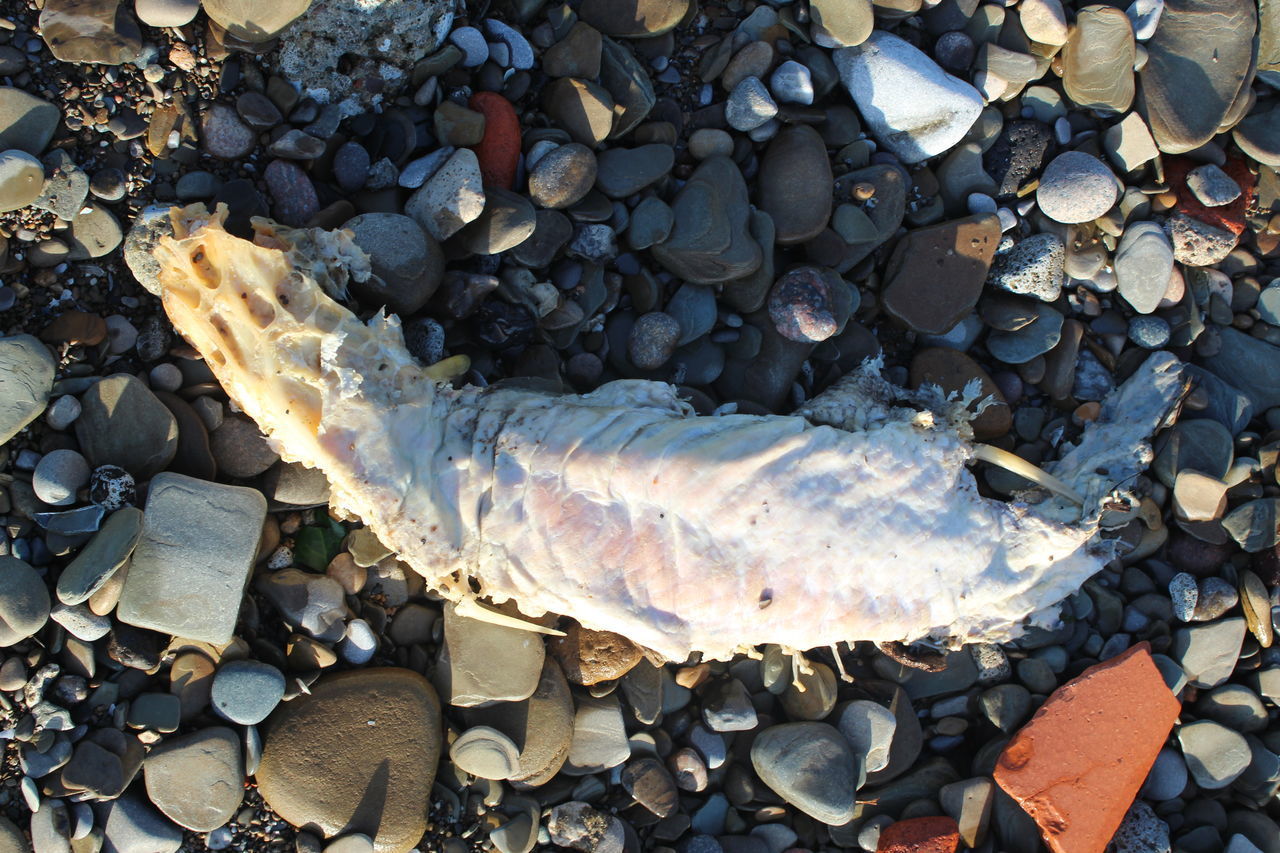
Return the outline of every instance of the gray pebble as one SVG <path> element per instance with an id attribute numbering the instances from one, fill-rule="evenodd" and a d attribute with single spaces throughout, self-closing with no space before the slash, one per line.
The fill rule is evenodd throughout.
<path id="1" fill-rule="evenodd" d="M 638 318 L 632 328 L 628 341 L 628 356 L 633 364 L 643 370 L 656 370 L 668 362 L 678 345 L 681 333 L 681 326 L 671 315 L 661 312 L 650 312 Z"/>
<path id="2" fill-rule="evenodd" d="M 1247 769 L 1251 760 L 1251 753 L 1248 743 L 1242 735 L 1216 722 L 1201 720 L 1179 727 L 1177 737 L 1189 770 L 1197 785 L 1208 790 L 1216 790 L 1228 786 Z"/>
<path id="3" fill-rule="evenodd" d="M 51 506 L 68 506 L 76 503 L 76 492 L 88 484 L 91 474 L 90 468 L 84 457 L 74 450 L 60 449 L 51 452 L 42 457 L 33 474 L 32 485 L 37 497 Z"/>
<path id="4" fill-rule="evenodd" d="M 725 108 L 725 119 L 730 126 L 739 131 L 748 132 L 760 127 L 778 114 L 778 107 L 764 84 L 758 77 L 750 76 L 745 78 L 736 85 L 730 95 Z"/>
<path id="5" fill-rule="evenodd" d="M 75 396 L 68 394 L 59 397 L 50 404 L 45 414 L 46 423 L 53 429 L 61 431 L 69 428 L 81 414 L 81 404 Z"/>
<path id="6" fill-rule="evenodd" d="M 229 663 L 220 668 L 214 677 L 211 690 L 212 705 L 220 716 L 243 725 L 255 725 L 265 719 L 282 699 L 285 687 L 285 678 L 279 670 L 268 664 L 251 660 L 242 660 Z"/>
<path id="7" fill-rule="evenodd" d="M 1168 344 L 1171 336 L 1171 330 L 1167 321 L 1159 317 L 1148 315 L 1139 315 L 1130 320 L 1128 336 L 1131 341 L 1142 348 L 1150 350 L 1160 349 Z"/>

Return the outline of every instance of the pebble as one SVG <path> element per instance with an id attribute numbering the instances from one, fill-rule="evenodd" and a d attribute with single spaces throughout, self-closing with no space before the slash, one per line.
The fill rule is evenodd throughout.
<path id="1" fill-rule="evenodd" d="M 850 298 L 848 285 L 833 273 L 814 267 L 800 267 L 789 272 L 777 280 L 770 291 L 767 304 L 770 318 L 779 333 L 790 340 L 805 343 L 818 343 L 835 335 L 843 325 L 842 318 L 847 317 L 850 310 Z"/>
<path id="2" fill-rule="evenodd" d="M 147 794 L 153 804 L 172 821 L 190 830 L 206 833 L 221 826 L 234 816 L 242 803 L 245 774 L 240 739 L 231 728 L 210 726 L 173 739 L 167 739 L 148 754 L 144 767 Z"/>
<path id="3" fill-rule="evenodd" d="M 856 700 L 849 703 L 840 713 L 837 728 L 859 758 L 866 773 L 873 773 L 884 769 L 889 764 L 889 756 L 896 728 L 896 718 L 892 712 L 880 704 L 866 700 Z"/>
<path id="4" fill-rule="evenodd" d="M 174 417 L 149 388 L 134 376 L 127 374 L 115 374 L 95 383 L 81 397 L 82 413 L 75 423 L 75 431 L 82 452 L 95 468 L 104 465 L 118 465 L 136 477 L 145 479 L 164 469 L 174 458 L 178 445 L 178 427 Z"/>
<path id="5" fill-rule="evenodd" d="M 243 122 L 233 106 L 222 103 L 213 103 L 203 117 L 200 130 L 201 145 L 206 154 L 222 160 L 237 160 L 245 157 L 256 146 L 258 139 L 257 133 Z"/>
<path id="6" fill-rule="evenodd" d="M 115 616 L 124 623 L 190 639 L 222 645 L 232 638 L 243 589 L 257 552 L 258 538 L 266 512 L 266 502 L 260 492 L 247 488 L 210 483 L 170 472 L 152 478 L 146 505 L 142 536 L 134 552 Z"/>
<path id="7" fill-rule="evenodd" d="M 957 325 L 976 305 L 991 267 L 1001 234 L 999 219 L 995 215 L 983 214 L 911 230 L 897 245 L 886 268 L 883 304 L 886 311 L 916 331 L 928 334 L 945 334 Z"/>
<path id="8" fill-rule="evenodd" d="M 1250 765 L 1251 755 L 1248 743 L 1241 734 L 1212 720 L 1201 720 L 1179 726 L 1177 737 L 1188 769 L 1196 784 L 1207 791 L 1224 788 L 1236 780 Z"/>
<path id="9" fill-rule="evenodd" d="M 306 11 L 312 0 L 284 0 L 267 5 L 260 5 L 234 0 L 204 0 L 203 8 L 210 18 L 230 32 L 236 38 L 249 43 L 259 43 L 268 41 Z"/>
<path id="10" fill-rule="evenodd" d="M 992 264 L 987 281 L 994 286 L 1011 293 L 1033 296 L 1045 302 L 1055 302 L 1060 295 L 1064 278 L 1065 248 L 1061 239 L 1049 232 L 1030 236 L 1017 243 L 1013 248 L 996 256 Z"/>
<path id="11" fill-rule="evenodd" d="M 25 151 L 14 149 L 0 152 L 0 212 L 17 210 L 32 204 L 41 196 L 45 181 L 44 168 L 40 160 Z"/>
<path id="12" fill-rule="evenodd" d="M 373 273 L 378 277 L 363 283 L 353 283 L 352 287 L 360 298 L 371 307 L 384 305 L 388 311 L 406 317 L 420 311 L 435 293 L 444 279 L 445 265 L 444 252 L 434 238 L 425 232 L 418 222 L 408 216 L 387 212 L 371 212 L 354 217 L 343 224 L 343 228 L 351 230 L 356 243 L 369 254 Z M 260 461 L 266 461 L 266 455 L 259 452 Z M 266 468 L 276 460 L 271 459 Z"/>
<path id="13" fill-rule="evenodd" d="M 212 682 L 211 702 L 216 712 L 224 718 L 243 725 L 255 725 L 264 720 L 279 703 L 284 694 L 285 684 L 284 676 L 275 667 L 254 660 L 232 661 L 219 668 Z"/>
<path id="14" fill-rule="evenodd" d="M 761 209 L 769 215 L 775 225 L 777 242 L 781 245 L 791 245 L 812 240 L 826 228 L 832 212 L 832 172 L 824 141 L 816 130 L 805 124 L 781 130 L 770 143 L 761 162 L 758 183 L 758 198 Z"/>
<path id="15" fill-rule="evenodd" d="M 1138 314 L 1150 314 L 1158 308 L 1165 294 L 1175 261 L 1173 246 L 1162 228 L 1154 222 L 1135 222 L 1127 226 L 1117 248 L 1114 263 L 1119 293 Z"/>
<path id="16" fill-rule="evenodd" d="M 580 13 L 585 21 L 608 36 L 631 38 L 652 38 L 663 35 L 673 29 L 689 12 L 692 0 L 624 0 L 624 2 L 604 2 L 587 4 Z"/>
<path id="17" fill-rule="evenodd" d="M 1216 207 L 1226 205 L 1236 200 L 1242 194 L 1239 185 L 1216 164 L 1207 163 L 1187 171 L 1186 178 L 1187 186 L 1199 202 L 1207 207 Z"/>
<path id="18" fill-rule="evenodd" d="M 538 635 L 461 616 L 452 604 L 444 607 L 444 645 L 441 650 L 445 665 L 438 669 L 440 693 L 451 706 L 470 707 L 494 701 L 519 701 L 529 698 L 538 687 L 546 648 Z"/>
<path id="19" fill-rule="evenodd" d="M 129 793 L 103 804 L 97 815 L 101 823 L 105 837 L 103 849 L 120 853 L 176 853 L 182 845 L 183 834 L 180 828 L 159 814 L 146 798 L 139 794 Z"/>
<path id="20" fill-rule="evenodd" d="M 1245 620 L 1239 616 L 1181 628 L 1174 631 L 1174 640 L 1170 654 L 1184 670 L 1192 687 L 1212 688 L 1226 681 L 1234 671 L 1246 630 Z"/>
<path id="21" fill-rule="evenodd" d="M 461 63 L 463 67 L 472 68 L 478 67 L 489 60 L 489 48 L 483 33 L 477 28 L 469 26 L 455 27 L 449 34 L 449 41 L 460 49 L 463 54 Z"/>
<path id="22" fill-rule="evenodd" d="M 0 556 L 0 647 L 11 646 L 23 639 L 33 635 L 44 626 L 50 615 L 50 599 L 43 579 L 30 565 L 14 557 Z"/>
<path id="23" fill-rule="evenodd" d="M 485 204 L 485 195 L 478 161 L 474 152 L 466 148 L 459 148 L 429 181 L 412 195 L 405 204 L 405 212 L 438 241 L 446 240 L 482 214 Z"/>
<path id="24" fill-rule="evenodd" d="M 53 385 L 55 364 L 47 348 L 37 339 L 27 335 L 0 338 L 0 445 L 5 444 L 46 410 Z"/>
<path id="25" fill-rule="evenodd" d="M 60 122 L 61 116 L 59 108 L 18 88 L 0 85 L 0 151 L 16 149 L 38 156 L 44 151 Z"/>
<path id="26" fill-rule="evenodd" d="M 698 160 L 704 160 L 715 155 L 726 156 L 732 156 L 734 146 L 732 136 L 723 130 L 715 128 L 701 128 L 694 131 L 690 136 L 688 142 L 688 150 L 693 157 Z"/>
<path id="27" fill-rule="evenodd" d="M 668 144 L 649 144 L 631 148 L 613 148 L 601 153 L 598 159 L 598 174 L 595 181 L 595 187 L 611 199 L 624 199 L 650 186 L 668 175 L 675 162 L 674 149 Z"/>
<path id="28" fill-rule="evenodd" d="M 64 449 L 52 451 L 41 458 L 33 473 L 32 485 L 37 497 L 51 506 L 69 506 L 76 503 L 77 492 L 88 484 L 90 477 L 90 467 L 82 455 L 74 450 Z"/>
<path id="29" fill-rule="evenodd" d="M 475 726 L 462 733 L 450 747 L 449 755 L 454 764 L 465 772 L 483 779 L 501 780 L 507 779 L 518 772 L 520 750 L 511 739 L 500 731 L 486 726 Z"/>
<path id="30" fill-rule="evenodd" d="M 1077 151 L 1069 151 L 1059 155 L 1046 166 L 1036 193 L 1036 201 L 1042 212 L 1056 222 L 1072 224 L 1095 220 L 1110 210 L 1117 198 L 1116 180 L 1112 172 L 1096 157 Z"/>
<path id="31" fill-rule="evenodd" d="M 778 65 L 769 78 L 770 91 L 779 103 L 790 103 L 808 105 L 813 103 L 814 93 L 812 75 L 808 67 L 794 60 L 787 60 Z"/>
<path id="32" fill-rule="evenodd" d="M 1237 245 L 1238 239 L 1235 234 L 1215 227 L 1200 220 L 1181 213 L 1177 213 L 1164 222 L 1163 228 L 1172 242 L 1175 260 L 1187 266 L 1208 267 L 1223 261 Z"/>
<path id="33" fill-rule="evenodd" d="M 643 657 L 642 649 L 623 636 L 612 632 L 589 630 L 577 624 L 566 629 L 565 636 L 554 638 L 548 642 L 548 650 L 559 662 L 564 675 L 571 683 L 587 686 L 614 681 L 622 677 L 639 663 Z"/>
<path id="34" fill-rule="evenodd" d="M 1140 41 L 1145 41 L 1153 37 L 1164 9 L 1164 0 L 1135 0 L 1126 8 L 1126 13 L 1131 20 L 1135 36 Z"/>
<path id="35" fill-rule="evenodd" d="M 872 3 L 867 0 L 812 0 L 810 5 L 811 27 L 810 32 L 815 43 L 826 48 L 852 47 L 863 43 L 872 33 L 874 22 Z"/>
<path id="36" fill-rule="evenodd" d="M 745 277 L 759 269 L 763 261 L 763 251 L 746 225 L 750 214 L 746 182 L 734 162 L 726 157 L 714 156 L 703 161 L 670 203 L 675 218 L 670 237 L 650 250 L 655 259 L 674 275 L 696 284 L 716 284 Z"/>
<path id="37" fill-rule="evenodd" d="M 750 76 L 740 81 L 731 92 L 725 108 L 725 118 L 728 124 L 735 129 L 744 132 L 752 131 L 762 126 L 778 113 L 778 105 L 773 99 L 764 83 L 758 77 Z"/>
<path id="38" fill-rule="evenodd" d="M 1078 11 L 1074 27 L 1062 50 L 1063 88 L 1069 98 L 1082 107 L 1105 112 L 1123 112 L 1129 109 L 1135 97 L 1134 69 L 1136 56 L 1136 47 L 1131 24 L 1122 10 L 1108 6 L 1089 6 Z"/>
<path id="39" fill-rule="evenodd" d="M 574 731 L 574 706 L 568 683 L 554 658 L 548 657 L 544 661 L 537 688 L 530 698 L 519 702 L 499 703 L 468 710 L 466 718 L 470 724 L 486 725 L 501 731 L 521 746 L 518 771 L 509 777 L 510 781 L 527 786 L 538 786 L 550 780 L 563 766 L 568 756 Z"/>
<path id="40" fill-rule="evenodd" d="M 339 652 L 347 663 L 358 666 L 368 663 L 375 656 L 378 646 L 378 640 L 369 623 L 362 619 L 352 619 L 347 623 L 345 635 L 339 647 Z"/>
<path id="41" fill-rule="evenodd" d="M 1060 0 L 1023 0 L 1018 5 L 1019 21 L 1026 36 L 1036 43 L 1057 46 L 1066 45 L 1069 32 L 1065 12 Z"/>
<path id="42" fill-rule="evenodd" d="M 421 839 L 427 825 L 428 804 L 442 741 L 440 704 L 432 687 L 422 676 L 402 668 L 368 668 L 322 677 L 304 694 L 282 705 L 266 734 L 256 778 L 261 795 L 275 812 L 295 826 L 312 825 L 328 836 L 358 832 L 375 839 L 375 849 L 408 850 Z M 350 796 L 351 790 L 367 793 L 354 802 Z"/>
<path id="43" fill-rule="evenodd" d="M 136 482 L 132 475 L 120 467 L 112 465 L 103 465 L 94 469 L 89 482 L 89 497 L 91 502 L 106 511 L 113 512 L 136 503 Z"/>
<path id="44" fill-rule="evenodd" d="M 621 764 L 629 758 L 631 750 L 626 731 L 620 703 L 616 694 L 598 698 L 579 698 L 574 719 L 573 734 L 564 771 L 572 775 L 583 775 L 598 773 Z"/>
<path id="45" fill-rule="evenodd" d="M 678 345 L 681 334 L 680 324 L 668 314 L 661 312 L 649 312 L 637 318 L 628 338 L 627 351 L 629 359 L 637 367 L 643 370 L 656 370 L 668 362 Z"/>
<path id="46" fill-rule="evenodd" d="M 608 137 L 613 130 L 614 118 L 614 101 L 607 90 L 593 82 L 571 78 L 558 78 L 545 87 L 543 94 L 544 111 L 557 125 L 565 129 L 573 140 L 594 149 Z"/>
<path id="47" fill-rule="evenodd" d="M 967 133 L 982 109 L 982 98 L 974 88 L 947 74 L 926 55 L 906 41 L 882 31 L 875 31 L 860 46 L 837 49 L 833 56 L 842 83 L 850 93 L 876 140 L 905 163 L 916 163 L 949 150 Z"/>
<path id="48" fill-rule="evenodd" d="M 555 806 L 550 810 L 546 825 L 550 841 L 558 846 L 577 850 L 583 853 L 624 853 L 626 835 L 622 821 L 607 812 L 600 812 L 584 802 L 574 801 Z"/>
<path id="49" fill-rule="evenodd" d="M 823 722 L 796 722 L 772 726 L 759 733 L 751 746 L 751 762 L 760 779 L 786 801 L 817 821 L 838 826 L 848 822 L 854 816 L 856 793 L 866 775 L 859 761 L 842 735 L 833 727 Z"/>
<path id="50" fill-rule="evenodd" d="M 959 829 L 955 820 L 949 817 L 917 817 L 897 821 L 884 828 L 880 833 L 876 847 L 877 853 L 951 853 L 959 848 Z"/>
<path id="51" fill-rule="evenodd" d="M 531 169 L 528 178 L 530 199 L 539 207 L 557 209 L 569 208 L 580 201 L 590 192 L 596 181 L 598 172 L 597 158 L 588 146 L 577 143 L 567 143 L 543 155 Z"/>

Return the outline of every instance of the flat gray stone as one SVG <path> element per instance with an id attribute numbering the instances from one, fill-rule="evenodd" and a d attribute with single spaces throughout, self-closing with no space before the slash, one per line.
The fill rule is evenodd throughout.
<path id="1" fill-rule="evenodd" d="M 153 804 L 179 825 L 198 832 L 208 832 L 224 824 L 235 814 L 243 798 L 245 773 L 240 738 L 234 730 L 226 727 L 210 727 L 187 735 L 162 742 L 149 753 L 143 767 L 147 792 Z"/>
<path id="2" fill-rule="evenodd" d="M 266 501 L 257 490 L 211 483 L 167 472 L 153 478 L 144 514 L 143 534 L 134 553 L 115 616 L 125 623 L 173 635 L 220 645 L 231 640 L 243 593 L 253 564 L 266 511 Z"/>
<path id="3" fill-rule="evenodd" d="M 128 374 L 117 374 L 103 379 L 89 388 L 81 398 L 82 413 L 75 423 L 76 435 L 83 453 L 94 467 L 110 464 L 122 467 L 139 480 L 147 479 L 163 470 L 176 455 L 178 444 L 178 429 L 176 419 L 149 388 L 136 377 Z"/>
<path id="4" fill-rule="evenodd" d="M 227 663 L 218 670 L 213 679 L 211 691 L 211 702 L 216 712 L 227 720 L 243 725 L 255 725 L 265 719 L 281 701 L 286 686 L 283 674 L 275 666 L 255 660 L 241 660 Z"/>
<path id="5" fill-rule="evenodd" d="M 0 556 L 0 647 L 12 645 L 34 634 L 44 626 L 50 614 L 50 601 L 44 579 L 28 564 L 14 557 Z"/>
<path id="6" fill-rule="evenodd" d="M 599 698 L 578 698 L 574 726 L 574 732 L 567 761 L 562 772 L 577 776 L 597 773 L 623 763 L 630 757 L 630 745 L 628 740 L 619 699 L 616 695 Z"/>
<path id="7" fill-rule="evenodd" d="M 1156 309 L 1167 291 L 1174 263 L 1173 248 L 1169 238 L 1158 224 L 1151 222 L 1135 222 L 1126 227 L 1117 249 L 1114 264 L 1119 294 L 1140 314 L 1150 314 Z"/>
<path id="8" fill-rule="evenodd" d="M 135 507 L 124 507 L 111 514 L 100 529 L 58 577 L 57 598 L 66 605 L 76 605 L 85 602 L 113 576 L 128 560 L 142 535 L 143 512 Z"/>
<path id="9" fill-rule="evenodd" d="M 1251 751 L 1245 738 L 1240 734 L 1214 721 L 1201 720 L 1179 727 L 1177 735 L 1188 768 L 1197 785 L 1208 790 L 1217 790 L 1230 785 L 1248 768 L 1251 758 Z"/>
<path id="10" fill-rule="evenodd" d="M 897 724 L 894 713 L 878 703 L 867 700 L 856 700 L 849 703 L 839 714 L 838 728 L 856 754 L 861 757 L 866 773 L 877 772 L 887 766 Z"/>
<path id="11" fill-rule="evenodd" d="M 148 801 L 135 794 L 126 794 L 118 799 L 111 801 L 104 806 L 103 824 L 105 836 L 101 853 L 175 853 L 182 846 L 183 836 L 181 829 L 156 811 Z"/>
<path id="12" fill-rule="evenodd" d="M 1166 153 L 1184 153 L 1201 146 L 1217 134 L 1240 92 L 1251 85 L 1252 46 L 1257 23 L 1257 8 L 1254 0 L 1167 0 L 1155 34 L 1146 44 L 1149 58 L 1141 73 L 1144 113 L 1159 149 Z"/>
<path id="13" fill-rule="evenodd" d="M 48 144 L 61 118 L 59 108 L 16 87 L 0 87 L 0 150 L 16 149 L 38 156 Z"/>
<path id="14" fill-rule="evenodd" d="M 736 164 L 729 157 L 713 156 L 702 162 L 671 202 L 675 222 L 668 238 L 651 249 L 654 258 L 671 272 L 689 282 L 701 284 L 717 284 L 746 276 L 758 269 L 763 261 L 763 251 L 748 229 L 750 210 L 747 186 Z"/>
<path id="15" fill-rule="evenodd" d="M 30 334 L 0 338 L 0 445 L 7 443 L 15 435 L 43 413 L 48 404 L 55 373 L 55 363 L 46 346 Z"/>
<path id="16" fill-rule="evenodd" d="M 865 771 L 842 735 L 832 726 L 819 722 L 796 722 L 772 726 L 759 734 L 750 748 L 752 764 L 762 781 L 789 803 L 816 820 L 831 825 L 843 825 L 855 816 L 857 790 L 865 779 Z"/>
<path id="17" fill-rule="evenodd" d="M 1280 348 L 1233 328 L 1225 327 L 1219 329 L 1221 348 L 1217 354 L 1203 359 L 1201 366 L 1227 383 L 1232 384 L 1249 397 L 1256 411 L 1262 411 L 1280 405 Z"/>
<path id="18" fill-rule="evenodd" d="M 1191 685 L 1200 688 L 1212 688 L 1226 681 L 1231 675 L 1237 663 L 1246 630 L 1246 621 L 1241 617 L 1230 617 L 1211 622 L 1184 627 L 1175 631 L 1171 655 L 1183 668 Z"/>

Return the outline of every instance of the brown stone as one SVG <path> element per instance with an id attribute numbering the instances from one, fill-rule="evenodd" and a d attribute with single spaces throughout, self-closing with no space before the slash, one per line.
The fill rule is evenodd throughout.
<path id="1" fill-rule="evenodd" d="M 897 821 L 882 830 L 876 849 L 877 853 L 955 853 L 959 846 L 959 833 L 956 821 L 948 816 L 914 818 Z"/>
<path id="2" fill-rule="evenodd" d="M 1057 689 L 1002 751 L 993 774 L 996 781 L 1038 824 L 1046 844 L 1055 853 L 1103 853 L 1146 778 L 1182 707 L 1151 658 L 1149 643 L 1143 642 L 1098 665 Z"/>
<path id="3" fill-rule="evenodd" d="M 1121 8 L 1093 5 L 1080 10 L 1067 42 L 1062 51 L 1064 88 L 1068 96 L 1082 108 L 1120 112 L 1126 111 L 1133 101 L 1135 90 L 1133 67 L 1136 49 L 1132 27 L 1128 17 Z"/>
<path id="4" fill-rule="evenodd" d="M 96 314 L 75 310 L 71 310 L 63 313 L 46 326 L 40 333 L 39 338 L 47 343 L 95 346 L 106 338 L 106 325 L 104 319 Z"/>
<path id="5" fill-rule="evenodd" d="M 972 421 L 975 438 L 985 441 L 1007 434 L 1012 425 L 1011 409 L 998 387 L 989 375 L 979 364 L 966 354 L 957 350 L 939 347 L 920 350 L 913 359 L 910 368 L 910 383 L 914 389 L 927 382 L 938 385 L 947 393 L 962 392 L 970 381 L 977 380 L 980 385 L 980 401 L 989 397 L 994 401 Z M 970 408 L 976 410 L 977 401 Z"/>
<path id="6" fill-rule="evenodd" d="M 885 310 L 917 332 L 929 334 L 942 334 L 950 330 L 974 308 L 980 295 L 1001 235 L 999 219 L 994 214 L 980 214 L 911 231 L 897 244 L 886 268 L 883 298 Z"/>
<path id="7" fill-rule="evenodd" d="M 556 125 L 565 129 L 575 141 L 594 148 L 606 139 L 612 129 L 614 117 L 614 101 L 608 92 L 596 83 L 586 80 L 574 78 L 559 78 L 546 87 L 543 94 L 544 110 Z"/>
<path id="8" fill-rule="evenodd" d="M 621 635 L 605 631 L 594 631 L 576 624 L 567 630 L 566 636 L 548 641 L 548 650 L 560 663 L 568 680 L 572 683 L 587 686 L 620 678 L 633 668 L 643 656 L 642 649 Z"/>
<path id="9" fill-rule="evenodd" d="M 592 2 L 582 4 L 579 13 L 585 21 L 610 37 L 647 38 L 662 35 L 674 28 L 690 10 L 691 0 L 596 0 Z"/>
<path id="10" fill-rule="evenodd" d="M 759 179 L 759 198 L 761 208 L 772 218 L 776 228 L 776 242 L 781 245 L 801 243 L 816 237 L 827 226 L 832 211 L 833 177 L 825 145 L 818 132 L 808 125 L 797 125 L 783 129 L 771 142 L 761 163 Z"/>
<path id="11" fill-rule="evenodd" d="M 375 853 L 405 853 L 416 845 L 426 831 L 429 803 L 442 741 L 441 708 L 435 690 L 425 678 L 409 669 L 369 668 L 336 674 L 317 681 L 309 693 L 285 703 L 269 718 L 261 762 L 256 775 L 259 790 L 270 807 L 296 827 L 309 827 L 328 837 L 358 832 L 373 837 Z"/>
<path id="12" fill-rule="evenodd" d="M 486 725 L 505 733 L 520 748 L 518 773 L 507 780 L 518 790 L 528 790 L 543 785 L 556 775 L 567 760 L 573 736 L 574 703 L 568 682 L 554 658 L 548 657 L 544 661 L 537 689 L 528 699 L 515 702 L 498 702 L 484 707 L 466 709 L 463 713 L 467 726 Z"/>

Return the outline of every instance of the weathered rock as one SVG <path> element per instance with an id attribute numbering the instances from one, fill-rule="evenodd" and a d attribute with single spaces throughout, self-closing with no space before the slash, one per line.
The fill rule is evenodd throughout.
<path id="1" fill-rule="evenodd" d="M 244 787 L 243 752 L 237 732 L 225 727 L 210 727 L 173 739 L 167 739 L 148 754 L 144 767 L 147 792 L 151 800 L 167 817 L 190 830 L 208 832 L 226 823 L 235 813 L 243 799 Z"/>
<path id="2" fill-rule="evenodd" d="M 897 245 L 886 268 L 883 302 L 886 311 L 916 331 L 928 334 L 943 334 L 956 325 L 976 304 L 989 271 L 1001 235 L 999 219 L 994 214 L 981 214 L 910 231 Z"/>
<path id="3" fill-rule="evenodd" d="M 1063 86 L 1069 98 L 1082 108 L 1103 111 L 1125 112 L 1132 103 L 1136 91 L 1133 71 L 1136 48 L 1130 18 L 1118 7 L 1091 5 L 1078 11 L 1075 24 L 1061 54 L 1063 66 Z"/>
<path id="4" fill-rule="evenodd" d="M 43 413 L 48 404 L 55 373 L 55 364 L 46 346 L 30 334 L 0 338 L 0 445 L 4 444 Z"/>
<path id="5" fill-rule="evenodd" d="M 631 38 L 649 38 L 662 35 L 674 28 L 690 10 L 690 0 L 610 0 L 610 2 L 597 2 L 585 4 L 580 12 L 584 20 L 606 35 Z"/>
<path id="6" fill-rule="evenodd" d="M 691 283 L 714 284 L 744 277 L 755 271 L 762 263 L 762 249 L 749 233 L 747 221 L 750 214 L 746 184 L 734 162 L 727 157 L 715 156 L 704 161 L 677 194 L 671 204 L 675 219 L 672 231 L 667 240 L 653 247 L 651 251 L 656 260 L 674 274 Z"/>

